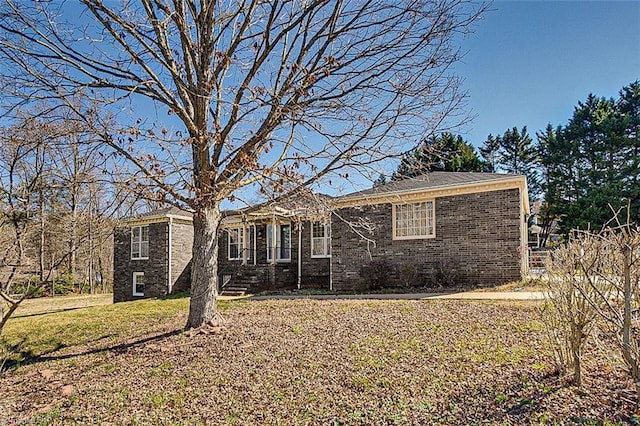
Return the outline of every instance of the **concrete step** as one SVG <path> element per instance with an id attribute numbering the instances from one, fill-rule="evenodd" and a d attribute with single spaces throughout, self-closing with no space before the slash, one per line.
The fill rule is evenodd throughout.
<path id="1" fill-rule="evenodd" d="M 225 287 L 221 290 L 220 295 L 227 296 L 244 296 L 246 293 L 248 289 L 247 287 Z"/>

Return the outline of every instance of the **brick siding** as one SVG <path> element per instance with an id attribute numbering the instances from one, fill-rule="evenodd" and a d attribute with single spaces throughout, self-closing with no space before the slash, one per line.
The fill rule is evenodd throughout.
<path id="1" fill-rule="evenodd" d="M 186 291 L 190 289 L 191 279 L 191 264 L 194 232 L 192 221 L 175 219 L 171 223 L 172 228 L 171 237 L 171 268 L 172 292 Z"/>
<path id="2" fill-rule="evenodd" d="M 385 267 L 387 286 L 404 286 L 402 271 L 406 264 L 417 268 L 417 276 L 410 285 L 418 286 L 434 283 L 437 271 L 441 270 L 455 277 L 456 283 L 462 285 L 486 285 L 503 283 L 521 278 L 520 239 L 520 197 L 518 189 L 513 189 L 437 198 L 435 202 L 435 238 L 407 240 L 392 240 L 392 207 L 391 203 L 340 209 L 339 214 L 345 220 L 334 220 L 332 224 L 332 261 L 333 285 L 335 290 L 365 289 L 370 285 L 363 277 L 362 267 L 376 262 Z M 370 236 L 376 244 L 369 243 L 350 228 L 347 222 L 355 222 L 362 218 L 376 226 Z"/>
<path id="3" fill-rule="evenodd" d="M 291 262 L 267 263 L 267 223 L 260 223 L 255 225 L 255 232 L 257 236 L 255 253 L 256 259 L 256 266 L 253 260 L 254 253 L 253 249 L 254 227 L 249 225 L 248 230 L 251 237 L 250 246 L 251 256 L 246 265 L 242 265 L 242 260 L 228 260 L 228 232 L 221 231 L 220 235 L 219 260 L 219 271 L 221 278 L 225 275 L 231 275 L 231 280 L 227 286 L 236 287 L 245 287 L 251 292 L 258 292 L 268 290 L 297 289 L 298 262 L 298 228 L 292 222 L 291 239 Z M 302 249 L 301 288 L 329 288 L 329 258 L 311 258 L 311 222 L 303 222 L 302 226 L 301 245 Z"/>
<path id="4" fill-rule="evenodd" d="M 166 222 L 149 224 L 149 256 L 147 260 L 131 260 L 131 226 L 119 227 L 114 230 L 114 302 L 136 300 L 142 298 L 163 296 L 167 293 L 167 266 L 168 262 L 167 255 L 168 226 Z M 144 272 L 145 286 L 144 296 L 133 296 L 133 272 Z"/>

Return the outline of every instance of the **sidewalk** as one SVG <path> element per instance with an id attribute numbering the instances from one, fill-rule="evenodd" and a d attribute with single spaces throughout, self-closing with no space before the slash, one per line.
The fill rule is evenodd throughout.
<path id="1" fill-rule="evenodd" d="M 317 295 L 275 295 L 251 296 L 246 299 L 259 301 L 264 300 L 282 300 L 305 299 L 325 300 L 346 299 L 363 299 L 386 300 L 412 300 L 435 299 L 472 300 L 544 300 L 544 292 L 529 292 L 525 291 L 519 292 L 514 291 L 508 292 L 471 292 L 445 293 L 412 293 L 390 294 L 371 294 Z"/>

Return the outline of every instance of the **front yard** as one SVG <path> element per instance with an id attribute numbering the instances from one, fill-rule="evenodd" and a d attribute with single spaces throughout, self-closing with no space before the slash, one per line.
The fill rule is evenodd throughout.
<path id="1" fill-rule="evenodd" d="M 84 423 L 107 424 L 529 424 L 534 423 L 623 424 L 636 422 L 631 384 L 615 365 L 596 363 L 595 357 L 587 358 L 586 388 L 579 390 L 567 386 L 555 373 L 550 352 L 533 302 L 486 302 L 435 300 L 408 301 L 310 300 L 220 302 L 220 307 L 229 324 L 218 333 L 187 335 L 180 330 L 186 321 L 188 298 L 144 301 L 74 309 L 47 314 L 29 313 L 9 321 L 4 339 L 17 350 L 9 356 L 8 369 L 0 379 L 0 424 L 65 424 Z"/>

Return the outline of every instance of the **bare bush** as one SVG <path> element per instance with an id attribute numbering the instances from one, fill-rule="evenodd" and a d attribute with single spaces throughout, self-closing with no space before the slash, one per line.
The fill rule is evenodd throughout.
<path id="1" fill-rule="evenodd" d="M 549 265 L 548 292 L 551 302 L 547 307 L 544 318 L 555 348 L 558 361 L 574 367 L 574 383 L 580 384 L 580 358 L 588 335 L 597 319 L 603 324 L 604 330 L 614 337 L 620 351 L 621 358 L 635 385 L 638 396 L 640 396 L 640 331 L 636 314 L 640 306 L 638 293 L 640 282 L 640 228 L 630 226 L 629 214 L 624 222 L 617 211 L 610 226 L 598 233 L 579 232 L 563 247 L 557 249 Z"/>
<path id="2" fill-rule="evenodd" d="M 418 279 L 418 266 L 414 263 L 405 263 L 399 268 L 399 272 L 400 278 L 402 282 L 405 287 L 415 286 Z"/>
<path id="3" fill-rule="evenodd" d="M 372 261 L 361 267 L 360 276 L 367 289 L 378 290 L 389 286 L 389 276 L 390 272 L 393 268 L 389 263 L 383 260 L 378 261 Z"/>
<path id="4" fill-rule="evenodd" d="M 459 278 L 458 265 L 456 261 L 452 259 L 446 259 L 437 261 L 432 277 L 432 283 L 439 287 L 451 287 L 455 286 Z"/>
<path id="5" fill-rule="evenodd" d="M 596 257 L 600 250 L 599 241 L 595 240 L 588 234 L 583 234 L 571 239 L 565 246 L 557 248 L 552 257 L 545 262 L 548 273 L 546 279 L 541 281 L 546 285 L 546 295 L 549 302 L 545 304 L 541 312 L 543 317 L 546 330 L 554 351 L 556 367 L 562 374 L 569 369 L 573 372 L 573 384 L 580 387 L 582 383 L 582 357 L 586 342 L 593 329 L 598 316 L 597 309 L 592 305 L 596 295 L 593 291 L 594 287 L 588 284 L 588 277 L 593 275 L 598 263 Z"/>

